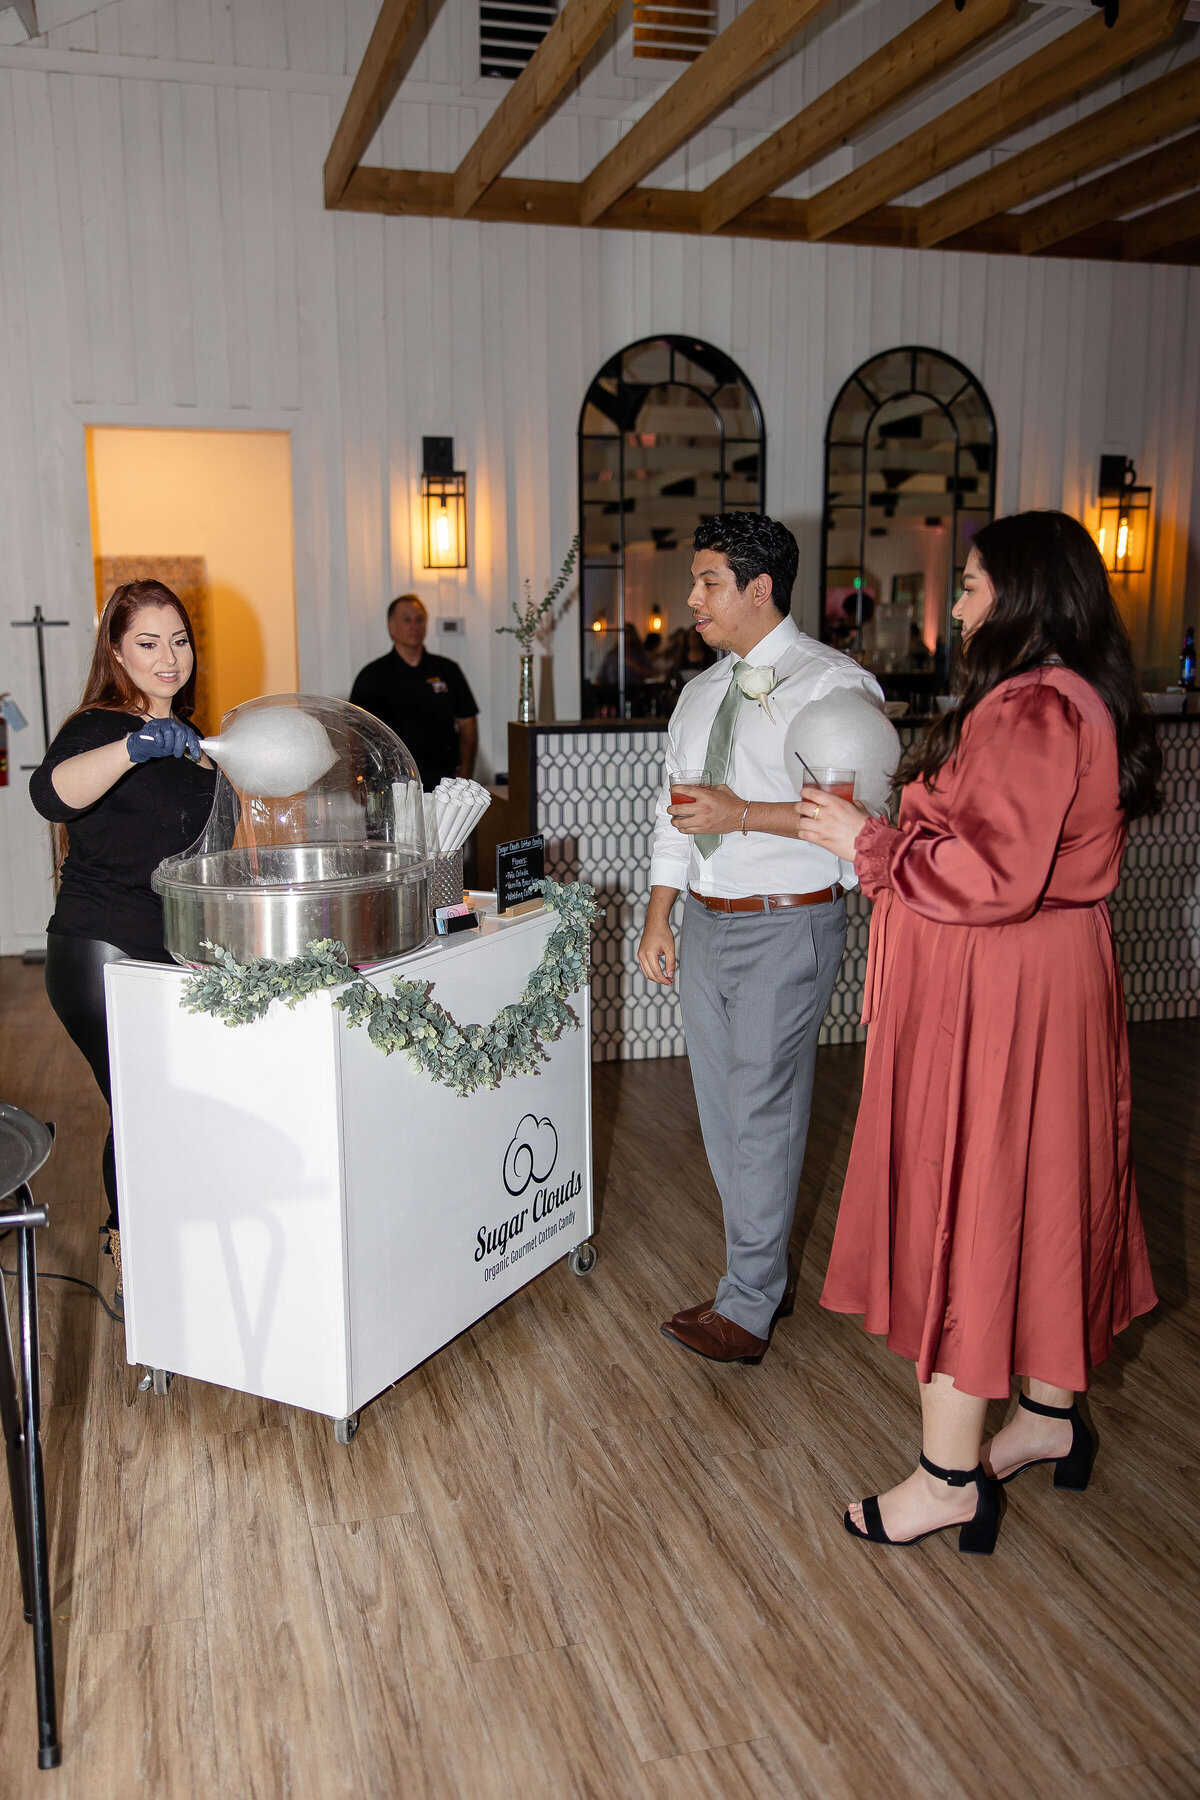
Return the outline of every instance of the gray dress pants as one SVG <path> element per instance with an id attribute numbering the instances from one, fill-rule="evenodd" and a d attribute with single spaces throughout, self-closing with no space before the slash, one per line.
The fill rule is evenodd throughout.
<path id="1" fill-rule="evenodd" d="M 766 1337 L 786 1284 L 786 1259 L 809 1122 L 818 1035 L 829 1004 L 845 944 L 846 918 L 843 898 L 822 905 L 760 913 L 723 914 L 708 911 L 689 895 L 685 900 L 679 960 L 681 1009 L 706 1154 L 721 1198 L 726 1235 L 727 1268 L 716 1293 L 716 1310 L 759 1338 Z"/>

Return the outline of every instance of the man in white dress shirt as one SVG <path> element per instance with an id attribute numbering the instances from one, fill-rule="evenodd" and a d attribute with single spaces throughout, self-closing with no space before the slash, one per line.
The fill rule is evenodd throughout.
<path id="1" fill-rule="evenodd" d="M 666 772 L 710 770 L 714 786 L 694 788 L 690 803 L 673 807 L 667 783 L 658 802 L 651 870 L 651 894 L 638 955 L 645 976 L 669 986 L 677 966 L 670 912 L 685 888 L 679 961 L 681 1007 L 705 1148 L 723 1206 L 727 1266 L 713 1299 L 676 1314 L 661 1329 L 689 1349 L 719 1361 L 757 1362 L 765 1352 L 775 1318 L 791 1312 L 796 1276 L 787 1253 L 807 1133 L 818 1037 L 846 943 L 843 890 L 856 882 L 853 866 L 797 838 L 798 803 L 785 764 L 784 734 L 798 711 L 841 686 L 883 701 L 875 680 L 846 656 L 804 635 L 788 615 L 799 550 L 790 531 L 764 514 L 734 513 L 704 518 L 695 534 L 689 607 L 705 644 L 728 654 L 685 687 L 667 732 Z"/>

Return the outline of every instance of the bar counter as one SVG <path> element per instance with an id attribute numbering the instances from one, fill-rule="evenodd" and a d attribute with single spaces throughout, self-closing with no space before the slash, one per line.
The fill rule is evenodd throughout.
<path id="1" fill-rule="evenodd" d="M 678 1056 L 686 1053 L 675 990 L 652 989 L 637 967 L 636 950 L 649 889 L 649 858 L 654 809 L 661 780 L 665 720 L 650 719 L 511 724 L 509 728 L 509 785 L 505 804 L 485 816 L 502 839 L 542 831 L 547 842 L 547 871 L 557 879 L 584 879 L 597 887 L 605 912 L 593 936 L 593 1057 L 599 1061 Z M 1110 901 L 1130 1021 L 1200 1017 L 1200 717 L 1157 719 L 1164 756 L 1165 807 L 1158 817 L 1132 825 L 1120 886 Z M 821 1043 L 846 1045 L 865 1036 L 860 1020 L 870 905 L 855 891 L 849 895 L 846 955 L 821 1034 Z M 919 728 L 901 725 L 899 735 L 907 748 Z M 488 850 L 481 848 L 481 869 L 492 867 Z"/>

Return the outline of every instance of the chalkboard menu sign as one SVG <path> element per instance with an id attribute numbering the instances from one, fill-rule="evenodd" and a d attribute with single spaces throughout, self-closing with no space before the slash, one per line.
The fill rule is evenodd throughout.
<path id="1" fill-rule="evenodd" d="M 541 834 L 497 845 L 497 868 L 496 885 L 498 914 L 535 910 L 544 904 L 543 895 L 532 886 L 545 877 L 545 844 Z"/>

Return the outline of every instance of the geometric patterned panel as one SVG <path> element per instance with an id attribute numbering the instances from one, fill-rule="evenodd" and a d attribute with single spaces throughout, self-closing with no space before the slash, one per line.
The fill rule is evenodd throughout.
<path id="1" fill-rule="evenodd" d="M 604 912 L 593 932 L 591 952 L 593 1059 L 598 1062 L 681 1056 L 685 1050 L 677 993 L 646 981 L 635 960 L 650 888 L 649 873 L 654 811 L 663 776 L 664 728 L 627 732 L 614 725 L 590 733 L 557 733 L 552 726 L 536 729 L 536 800 L 534 829 L 546 833 L 548 873 L 556 879 L 583 879 L 595 886 Z"/>
<path id="2" fill-rule="evenodd" d="M 1158 720 L 1163 757 L 1164 810 L 1156 817 L 1137 820 L 1131 826 L 1121 881 L 1110 902 L 1130 1021 L 1200 1017 L 1200 719 Z"/>
<path id="3" fill-rule="evenodd" d="M 583 878 L 596 886 L 604 911 L 592 940 L 594 1060 L 601 1061 L 672 1057 L 686 1053 L 676 991 L 650 985 L 637 967 L 636 951 L 649 892 L 649 866 L 654 810 L 662 777 L 663 729 L 626 732 L 611 724 L 589 733 L 562 733 L 551 726 L 536 728 L 536 829 L 547 837 L 547 870 L 557 879 Z M 1110 902 L 1130 1021 L 1200 1016 L 1200 720 L 1159 721 L 1164 761 L 1164 811 L 1156 818 L 1136 821 L 1131 828 L 1120 885 Z M 870 906 L 855 889 L 847 897 L 847 948 L 819 1041 L 844 1045 L 865 1037 L 859 1018 L 865 981 Z M 906 747 L 915 733 L 901 728 Z"/>

